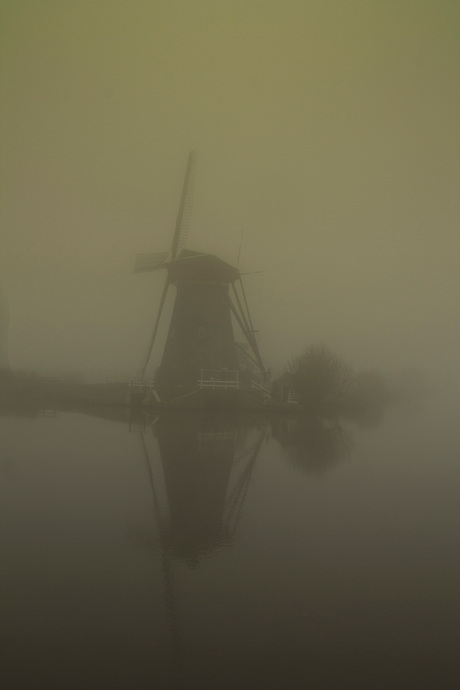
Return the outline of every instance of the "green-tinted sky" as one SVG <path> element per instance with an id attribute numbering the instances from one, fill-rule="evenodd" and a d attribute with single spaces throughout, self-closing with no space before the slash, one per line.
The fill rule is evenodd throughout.
<path id="1" fill-rule="evenodd" d="M 2 195 L 1 282 L 10 305 L 10 359 L 14 367 L 135 371 L 147 340 L 161 287 L 161 276 L 130 274 L 135 253 L 169 248 L 188 150 L 198 148 L 199 168 L 189 246 L 236 260 L 241 231 L 245 227 L 241 264 L 245 270 L 263 270 L 247 280 L 262 351 L 274 369 L 307 343 L 325 341 L 357 366 L 399 367 L 409 363 L 450 372 L 458 361 L 460 117 L 460 4 L 446 0 L 245 0 L 169 0 L 0 0 L 2 59 Z"/>

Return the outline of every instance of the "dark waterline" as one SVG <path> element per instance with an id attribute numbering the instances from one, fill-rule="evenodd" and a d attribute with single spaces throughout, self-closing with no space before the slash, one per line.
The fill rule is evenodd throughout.
<path id="1" fill-rule="evenodd" d="M 65 412 L 47 416 L 0 418 L 1 442 L 1 683 L 4 688 L 457 688 L 460 677 L 457 652 L 460 635 L 460 562 L 458 544 L 460 472 L 453 406 L 436 399 L 419 411 L 394 411 L 378 426 L 362 430 L 338 423 L 281 419 L 181 416 L 132 422 Z"/>

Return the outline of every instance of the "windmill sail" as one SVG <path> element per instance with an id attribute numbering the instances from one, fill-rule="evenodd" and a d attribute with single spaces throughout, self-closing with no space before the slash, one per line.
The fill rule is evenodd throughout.
<path id="1" fill-rule="evenodd" d="M 169 277 L 167 274 L 160 300 L 160 303 L 151 337 L 149 342 L 145 356 L 140 369 L 138 378 L 143 381 L 146 369 L 152 352 L 159 326 L 161 316 L 162 312 L 165 302 L 169 286 Z"/>
<path id="2" fill-rule="evenodd" d="M 170 252 L 156 252 L 154 253 L 147 253 L 137 254 L 133 271 L 134 273 L 141 272 L 148 272 L 160 269 L 166 267 L 170 256 Z"/>
<path id="3" fill-rule="evenodd" d="M 185 245 L 187 237 L 191 214 L 196 170 L 196 151 L 192 151 L 189 155 L 185 178 L 178 215 L 177 217 L 171 252 L 173 261 Z"/>
<path id="4" fill-rule="evenodd" d="M 161 252 L 138 254 L 135 261 L 134 272 L 148 272 L 165 268 L 169 269 L 170 259 L 174 260 L 183 248 L 187 238 L 191 215 L 196 168 L 196 152 L 192 151 L 189 155 L 181 198 L 172 245 L 172 252 Z M 150 339 L 138 376 L 142 380 L 149 362 L 158 331 L 161 316 L 166 299 L 170 281 L 168 270 L 161 297 L 159 307 Z"/>

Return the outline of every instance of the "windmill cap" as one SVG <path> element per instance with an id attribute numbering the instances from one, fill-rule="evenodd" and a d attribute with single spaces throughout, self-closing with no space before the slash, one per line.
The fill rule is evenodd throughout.
<path id="1" fill-rule="evenodd" d="M 238 269 L 221 259 L 211 254 L 196 252 L 189 250 L 182 250 L 178 257 L 169 263 L 169 274 L 171 283 L 186 282 L 203 282 L 232 283 L 239 278 L 240 274 Z"/>

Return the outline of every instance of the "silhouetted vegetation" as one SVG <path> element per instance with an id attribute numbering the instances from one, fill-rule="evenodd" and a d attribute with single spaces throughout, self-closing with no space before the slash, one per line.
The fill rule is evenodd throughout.
<path id="1" fill-rule="evenodd" d="M 344 396 L 354 379 L 353 368 L 334 353 L 324 344 L 317 344 L 308 347 L 304 352 L 292 359 L 289 365 L 289 371 L 295 391 L 299 398 L 300 404 L 307 409 L 315 412 L 322 413 L 337 405 L 338 401 Z"/>
<path id="2" fill-rule="evenodd" d="M 355 372 L 352 367 L 323 344 L 311 345 L 302 353 L 291 360 L 288 367 L 289 383 L 303 410 L 318 416 L 341 417 L 367 425 L 373 425 L 380 421 L 386 409 L 391 405 L 401 404 L 413 406 L 421 401 L 432 390 L 421 371 L 408 369 L 389 377 L 376 370 L 366 370 Z"/>

